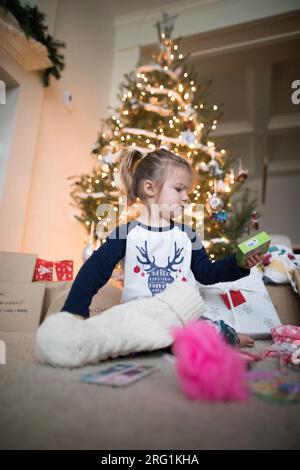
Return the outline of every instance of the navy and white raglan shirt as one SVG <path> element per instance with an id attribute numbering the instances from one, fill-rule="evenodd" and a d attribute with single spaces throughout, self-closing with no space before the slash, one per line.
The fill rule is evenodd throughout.
<path id="1" fill-rule="evenodd" d="M 242 268 L 237 265 L 235 253 L 215 262 L 210 260 L 196 232 L 190 226 L 171 221 L 168 227 L 150 227 L 136 220 L 128 223 L 118 226 L 113 230 L 99 249 L 95 250 L 78 272 L 62 310 L 88 317 L 90 304 L 97 291 L 108 282 L 116 265 L 122 260 L 124 271 L 124 286 L 121 303 L 140 298 L 151 297 L 165 290 L 168 285 L 174 282 L 180 283 L 185 282 L 196 286 L 197 282 L 201 284 L 208 285 L 220 282 L 233 281 L 248 275 L 251 270 Z"/>

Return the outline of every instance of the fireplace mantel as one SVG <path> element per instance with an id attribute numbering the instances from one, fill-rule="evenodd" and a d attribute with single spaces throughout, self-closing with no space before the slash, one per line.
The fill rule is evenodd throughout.
<path id="1" fill-rule="evenodd" d="M 44 45 L 32 38 L 27 39 L 24 33 L 19 27 L 17 22 L 13 16 L 9 14 L 5 14 L 0 11 L 0 47 L 10 54 L 10 56 L 22 66 L 24 70 L 29 72 L 42 70 L 50 67 L 53 65 L 49 58 L 47 49 Z"/>

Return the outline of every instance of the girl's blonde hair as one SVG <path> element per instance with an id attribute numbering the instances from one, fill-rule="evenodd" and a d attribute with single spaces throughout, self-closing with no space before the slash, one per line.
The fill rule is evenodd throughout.
<path id="1" fill-rule="evenodd" d="M 143 181 L 150 180 L 161 190 L 166 179 L 168 170 L 171 166 L 179 166 L 187 169 L 191 176 L 192 184 L 193 185 L 195 181 L 195 175 L 189 161 L 184 157 L 177 155 L 166 149 L 160 148 L 148 153 L 145 155 L 136 149 L 130 150 L 126 149 L 120 156 L 121 163 L 120 166 L 120 171 L 121 189 L 127 196 L 128 200 L 128 204 L 133 204 L 138 197 L 142 202 L 146 202 L 146 196 L 143 191 L 142 186 Z"/>

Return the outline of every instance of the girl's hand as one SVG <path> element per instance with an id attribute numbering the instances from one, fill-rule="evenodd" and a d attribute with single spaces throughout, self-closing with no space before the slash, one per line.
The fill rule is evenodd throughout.
<path id="1" fill-rule="evenodd" d="M 247 262 L 245 267 L 250 269 L 258 264 L 262 263 L 262 257 L 259 255 L 252 255 L 254 256 L 250 256 L 247 258 Z"/>

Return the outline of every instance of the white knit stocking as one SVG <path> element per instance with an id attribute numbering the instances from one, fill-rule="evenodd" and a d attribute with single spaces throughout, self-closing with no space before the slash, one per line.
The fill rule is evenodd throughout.
<path id="1" fill-rule="evenodd" d="M 204 309 L 203 302 L 198 289 L 186 284 L 177 284 L 169 285 L 165 291 L 152 297 L 133 300 L 113 307 L 96 316 L 83 321 L 72 314 L 65 312 L 61 312 L 50 315 L 38 329 L 36 337 L 36 357 L 39 362 L 59 367 L 78 367 L 97 363 L 108 358 L 140 351 L 149 351 L 169 346 L 173 341 L 170 331 L 171 326 L 183 325 L 191 320 L 200 317 Z"/>

